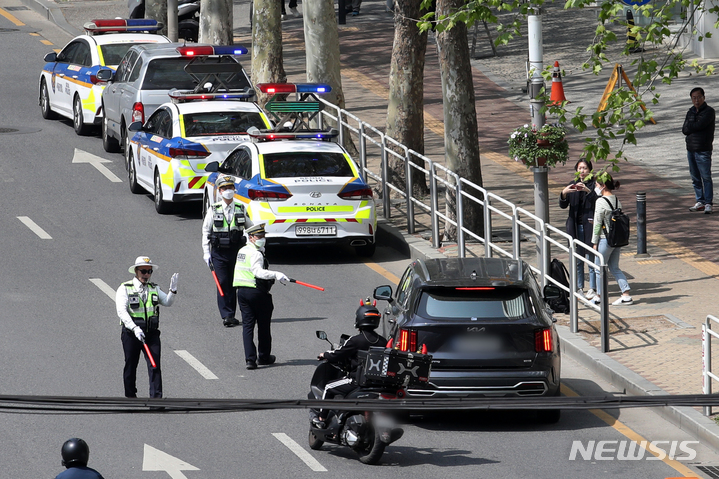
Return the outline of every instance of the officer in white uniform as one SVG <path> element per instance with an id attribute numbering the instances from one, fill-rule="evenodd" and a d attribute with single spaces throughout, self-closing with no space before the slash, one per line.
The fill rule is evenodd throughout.
<path id="1" fill-rule="evenodd" d="M 161 349 L 159 322 L 159 305 L 171 306 L 177 294 L 178 273 L 173 274 L 170 283 L 169 293 L 165 294 L 156 284 L 149 281 L 153 272 L 159 267 L 146 256 L 139 256 L 127 270 L 134 275 L 133 279 L 120 285 L 116 292 L 116 310 L 122 325 L 121 338 L 125 359 L 125 364 L 123 373 L 125 397 L 132 398 L 137 397 L 136 380 L 136 373 L 141 350 L 145 353 L 149 378 L 149 394 L 151 398 L 162 398 L 162 383 L 160 359 Z M 147 344 L 156 363 L 155 369 L 143 348 L 143 343 Z"/>
<path id="2" fill-rule="evenodd" d="M 224 327 L 233 327 L 241 324 L 236 318 L 236 290 L 233 284 L 233 277 L 237 255 L 241 247 L 245 245 L 246 239 L 243 233 L 246 219 L 244 206 L 240 201 L 235 199 L 235 186 L 233 177 L 225 175 L 219 175 L 216 181 L 216 187 L 221 196 L 222 200 L 212 205 L 205 214 L 202 230 L 203 259 L 210 269 L 214 269 L 223 294 L 217 289 L 217 303 Z"/>

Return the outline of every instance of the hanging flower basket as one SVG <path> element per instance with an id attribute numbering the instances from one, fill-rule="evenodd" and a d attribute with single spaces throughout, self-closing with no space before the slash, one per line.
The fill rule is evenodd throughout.
<path id="1" fill-rule="evenodd" d="M 545 125 L 538 130 L 534 126 L 525 125 L 514 130 L 508 139 L 509 155 L 517 161 L 521 161 L 529 168 L 542 166 L 553 167 L 560 163 L 564 164 L 568 159 L 568 144 L 565 138 L 566 132 L 561 126 Z"/>

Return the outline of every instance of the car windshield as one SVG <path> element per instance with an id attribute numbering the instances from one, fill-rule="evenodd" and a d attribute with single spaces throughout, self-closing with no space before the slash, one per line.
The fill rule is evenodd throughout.
<path id="1" fill-rule="evenodd" d="M 191 59 L 189 58 L 177 57 L 175 58 L 158 58 L 150 61 L 148 65 L 142 87 L 143 90 L 168 90 L 175 88 L 182 90 L 190 90 L 194 89 L 196 85 L 193 79 L 184 69 L 187 64 Z M 230 89 L 245 89 L 250 87 L 246 76 L 242 73 L 238 74 L 234 73 L 223 73 L 218 75 L 223 84 Z M 231 58 L 221 57 L 220 63 L 227 63 L 231 62 L 236 63 Z M 208 60 L 208 65 L 210 61 L 218 62 L 215 60 Z"/>
<path id="2" fill-rule="evenodd" d="M 526 318 L 531 310 L 527 290 L 521 288 L 503 287 L 484 290 L 464 290 L 453 288 L 437 288 L 424 290 L 421 295 L 418 314 L 424 318 L 438 320 L 480 319 L 511 320 Z"/>
<path id="3" fill-rule="evenodd" d="M 115 65 L 119 65 L 122 59 L 129 49 L 131 47 L 141 43 L 117 43 L 115 44 L 110 44 L 100 45 L 100 48 L 105 66 Z"/>
<path id="4" fill-rule="evenodd" d="M 264 154 L 265 178 L 283 178 L 317 176 L 342 177 L 354 177 L 353 173 L 349 163 L 342 153 L 298 152 Z"/>
<path id="5" fill-rule="evenodd" d="M 246 134 L 248 128 L 253 126 L 259 129 L 267 128 L 259 112 L 230 112 L 204 112 L 188 114 L 183 115 L 186 137 L 215 135 L 242 134 Z"/>

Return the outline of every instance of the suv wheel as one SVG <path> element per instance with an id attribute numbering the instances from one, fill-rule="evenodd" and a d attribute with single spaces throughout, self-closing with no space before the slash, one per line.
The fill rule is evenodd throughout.
<path id="1" fill-rule="evenodd" d="M 103 147 L 106 152 L 114 153 L 120 151 L 120 147 L 119 143 L 117 139 L 109 135 L 107 128 L 107 124 L 108 122 L 107 117 L 103 116 L 103 119 L 101 125 L 101 132 Z"/>

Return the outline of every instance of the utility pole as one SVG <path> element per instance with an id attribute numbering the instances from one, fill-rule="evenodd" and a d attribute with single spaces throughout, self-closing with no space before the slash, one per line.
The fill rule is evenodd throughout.
<path id="1" fill-rule="evenodd" d="M 163 29 L 159 33 L 167 35 L 168 31 L 168 19 L 167 15 L 168 11 L 168 4 L 167 0 L 145 0 L 145 18 L 154 19 L 163 24 Z M 177 14 L 175 10 L 175 22 L 176 20 Z"/>
<path id="2" fill-rule="evenodd" d="M 178 42 L 178 0 L 167 0 L 167 28 L 168 32 L 167 35 L 169 39 L 173 42 Z"/>
<path id="3" fill-rule="evenodd" d="M 233 0 L 202 0 L 198 43 L 206 43 L 216 45 L 233 45 Z"/>
<path id="4" fill-rule="evenodd" d="M 528 41 L 530 78 L 528 88 L 530 100 L 530 113 L 532 120 L 532 125 L 539 130 L 545 123 L 545 117 L 543 112 L 544 102 L 539 96 L 545 86 L 544 79 L 541 74 L 544 68 L 543 63 L 543 48 L 541 8 L 535 7 L 528 13 Z M 534 189 L 535 215 L 548 224 L 549 220 L 548 167 L 532 167 L 534 178 Z M 549 274 L 550 249 L 547 242 L 538 237 L 536 245 L 537 249 L 537 257 L 543 259 L 539 266 L 545 274 Z M 543 251 L 545 243 L 548 250 Z"/>

